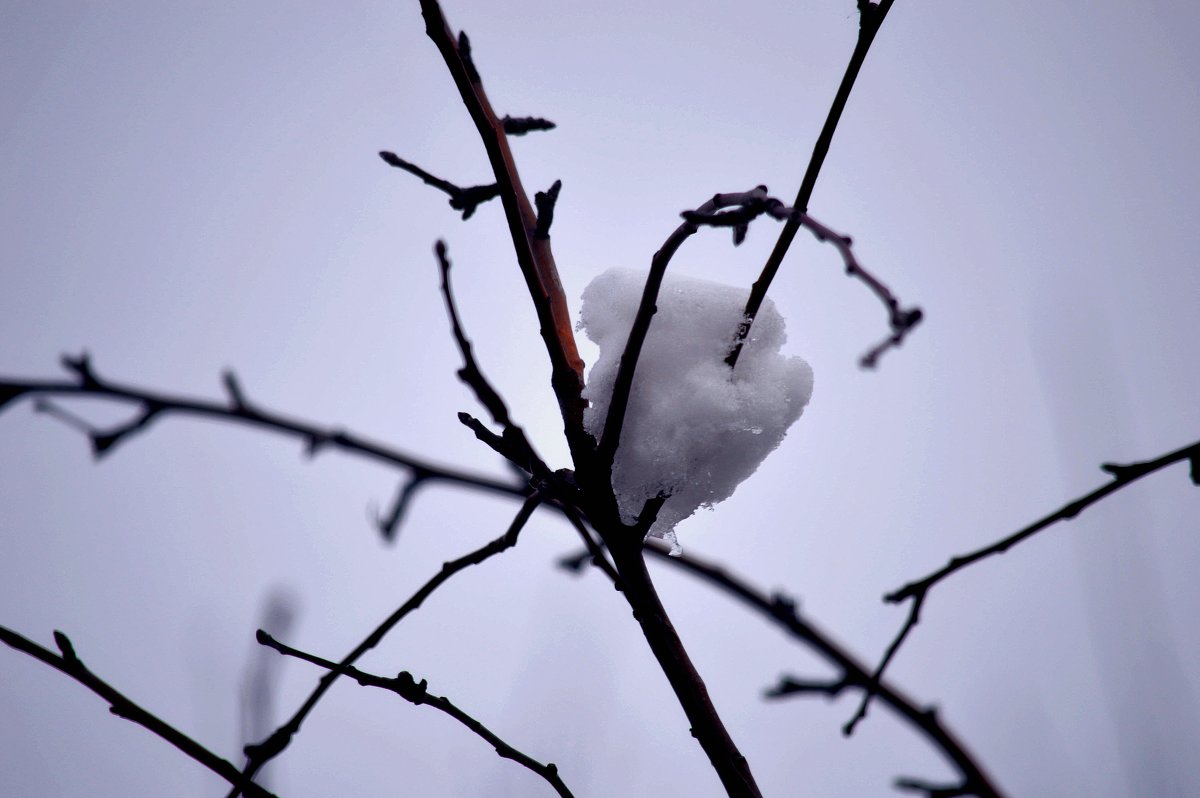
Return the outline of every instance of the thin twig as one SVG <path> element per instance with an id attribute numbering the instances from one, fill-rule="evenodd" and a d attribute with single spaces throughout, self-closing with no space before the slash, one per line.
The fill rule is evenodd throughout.
<path id="1" fill-rule="evenodd" d="M 56 654 L 15 632 L 0 626 L 0 641 L 46 664 L 67 675 L 107 701 L 113 715 L 129 720 L 153 733 L 253 798 L 272 798 L 272 794 L 243 774 L 232 764 L 137 704 L 89 670 L 76 654 L 73 646 L 65 634 L 56 630 L 53 636 L 61 654 Z"/>
<path id="2" fill-rule="evenodd" d="M 384 689 L 395 694 L 417 706 L 428 705 L 452 717 L 491 745 L 500 757 L 514 761 L 543 778 L 562 798 L 573 798 L 572 794 L 560 777 L 556 766 L 552 763 L 542 764 L 505 741 L 476 719 L 458 707 L 445 697 L 428 694 L 426 680 L 417 682 L 409 672 L 403 671 L 395 677 L 382 677 L 351 666 L 345 666 L 283 644 L 260 629 L 256 637 L 258 642 L 284 655 L 294 657 L 326 669 L 331 672 L 351 678 L 361 685 Z"/>
<path id="3" fill-rule="evenodd" d="M 806 214 L 809 202 L 830 147 L 838 124 L 870 47 L 894 0 L 883 0 L 879 3 L 858 0 L 860 27 L 856 44 L 822 129 L 816 141 L 793 207 Z M 799 220 L 790 220 L 785 225 L 759 277 L 754 283 L 744 311 L 745 320 L 739 328 L 735 344 L 726 361 L 731 367 L 735 366 L 750 329 L 777 271 L 800 227 Z"/>
<path id="4" fill-rule="evenodd" d="M 79 358 L 63 357 L 64 364 L 76 376 L 75 380 L 25 380 L 0 376 L 0 411 L 9 402 L 29 398 L 37 400 L 37 407 L 78 429 L 87 436 L 95 457 L 104 456 L 135 434 L 146 429 L 150 421 L 172 414 L 197 416 L 242 424 L 300 439 L 310 457 L 327 447 L 358 455 L 423 476 L 421 486 L 435 482 L 450 483 L 498 494 L 524 498 L 532 490 L 527 486 L 438 464 L 340 429 L 320 425 L 263 409 L 247 400 L 240 385 L 229 371 L 223 377 L 231 402 L 224 403 L 157 392 L 110 381 L 98 376 L 85 353 Z M 136 405 L 139 411 L 132 421 L 107 429 L 97 429 L 88 422 L 48 401 L 49 396 L 104 398 Z M 236 394 L 230 390 L 231 379 L 237 390 Z"/>
<path id="5" fill-rule="evenodd" d="M 435 176 L 389 151 L 380 151 L 379 157 L 390 165 L 408 172 L 420 178 L 423 182 L 440 190 L 449 196 L 449 204 L 453 209 L 461 211 L 463 220 L 469 219 L 480 204 L 495 198 L 499 195 L 499 187 L 495 184 L 479 185 L 464 188 Z"/>
<path id="6" fill-rule="evenodd" d="M 801 224 L 812 232 L 818 241 L 829 243 L 837 249 L 844 261 L 847 275 L 859 279 L 878 297 L 888 311 L 890 335 L 859 359 L 862 368 L 873 368 L 882 354 L 891 348 L 900 346 L 907 335 L 923 319 L 923 311 L 915 306 L 904 308 L 896 297 L 884 284 L 865 269 L 854 254 L 850 237 L 834 231 L 806 213 L 796 211 Z"/>
<path id="7" fill-rule="evenodd" d="M 876 684 L 899 649 L 920 620 L 920 613 L 926 599 L 933 587 L 957 572 L 977 562 L 1002 553 L 1058 522 L 1072 519 L 1096 502 L 1140 479 L 1177 462 L 1189 461 L 1192 484 L 1200 485 L 1200 440 L 1151 460 L 1127 464 L 1104 463 L 1100 468 L 1113 477 L 1108 483 L 1068 503 L 1054 512 L 991 544 L 969 553 L 951 558 L 945 566 L 884 596 L 886 602 L 896 604 L 910 600 L 909 613 L 903 625 L 888 647 L 873 676 L 872 685 Z M 858 711 L 848 724 L 849 731 L 865 716 L 869 703 L 875 692 L 870 687 L 864 694 Z"/>
<path id="8" fill-rule="evenodd" d="M 527 498 L 504 534 L 481 547 L 455 560 L 444 563 L 440 571 L 429 580 L 380 624 L 339 663 L 344 667 L 350 666 L 379 643 L 402 620 L 421 606 L 425 599 L 455 574 L 473 565 L 477 565 L 515 545 L 520 532 L 536 508 L 544 499 L 536 492 Z M 292 717 L 261 743 L 245 746 L 247 762 L 241 773 L 251 780 L 261 767 L 280 753 L 288 746 L 306 718 L 340 675 L 336 672 L 330 672 L 323 677 L 310 695 Z M 240 794 L 236 787 L 228 796 L 234 798 Z"/>
<path id="9" fill-rule="evenodd" d="M 522 429 L 511 419 L 506 404 L 480 370 L 473 354 L 472 346 L 463 329 L 449 280 L 451 266 L 444 241 L 438 240 L 435 246 L 441 277 L 441 288 L 452 329 L 452 333 L 464 362 L 457 375 L 473 392 L 478 400 L 488 411 L 495 423 L 501 426 L 502 434 L 498 440 L 488 436 L 480 424 L 468 415 L 460 414 L 460 420 L 475 431 L 478 437 L 487 442 L 511 460 L 515 465 L 537 476 L 548 474 L 549 469 L 537 454 Z"/>

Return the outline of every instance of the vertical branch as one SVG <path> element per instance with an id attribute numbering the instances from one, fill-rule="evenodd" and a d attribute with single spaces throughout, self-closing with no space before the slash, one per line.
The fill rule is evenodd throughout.
<path id="1" fill-rule="evenodd" d="M 582 420 L 585 403 L 581 395 L 583 384 L 583 364 L 578 352 L 564 292 L 558 274 L 548 236 L 539 237 L 537 216 L 524 190 L 508 143 L 503 120 L 497 117 L 482 86 L 479 75 L 470 59 L 469 44 L 465 35 L 454 37 L 436 0 L 420 0 L 427 34 L 439 50 L 479 133 L 494 171 L 515 252 L 538 316 L 541 334 L 551 361 L 553 388 L 560 407 L 568 443 L 577 464 L 589 456 L 594 444 L 584 429 Z"/>
<path id="2" fill-rule="evenodd" d="M 793 207 L 801 214 L 806 213 L 819 174 L 829 150 L 838 124 L 870 47 L 894 0 L 883 0 L 879 3 L 857 0 L 860 14 L 860 27 L 857 42 L 822 129 L 817 139 Z M 745 319 L 740 326 L 735 344 L 726 360 L 731 368 L 735 366 L 754 319 L 766 296 L 768 289 L 801 225 L 802 220 L 798 217 L 787 221 L 759 277 L 754 283 L 744 311 Z"/>

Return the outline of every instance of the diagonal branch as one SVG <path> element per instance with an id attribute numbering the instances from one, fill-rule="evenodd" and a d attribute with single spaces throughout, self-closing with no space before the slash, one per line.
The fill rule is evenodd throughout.
<path id="1" fill-rule="evenodd" d="M 393 693 L 417 706 L 425 705 L 430 706 L 452 717 L 491 745 L 500 757 L 514 761 L 533 772 L 549 783 L 562 798 L 573 798 L 572 794 L 558 774 L 557 767 L 552 763 L 542 764 L 505 741 L 476 719 L 458 707 L 445 697 L 434 696 L 427 693 L 427 684 L 425 680 L 418 682 L 405 670 L 395 677 L 389 678 L 368 673 L 351 666 L 345 666 L 302 651 L 279 642 L 260 628 L 256 637 L 258 642 L 273 649 L 281 654 L 297 658 L 355 680 L 360 685 L 380 688 Z"/>
<path id="2" fill-rule="evenodd" d="M 671 556 L 668 548 L 652 541 L 645 546 L 645 552 L 662 562 L 691 574 L 755 610 L 838 669 L 842 675 L 834 682 L 797 684 L 794 680 L 785 680 L 768 694 L 770 698 L 792 693 L 819 692 L 834 694 L 846 688 L 864 689 L 871 684 L 878 698 L 930 742 L 959 773 L 963 784 L 969 791 L 961 794 L 998 798 L 1003 796 L 968 750 L 941 722 L 933 710 L 920 707 L 893 685 L 875 678 L 865 665 L 818 627 L 800 614 L 795 602 L 782 594 L 768 595 L 722 567 L 688 554 Z M 787 687 L 789 681 L 795 686 Z"/>
<path id="3" fill-rule="evenodd" d="M 481 547 L 455 560 L 444 563 L 441 570 L 431 578 L 406 601 L 373 630 L 365 639 L 339 662 L 343 668 L 349 667 L 380 643 L 387 634 L 406 617 L 421 606 L 426 598 L 457 573 L 471 566 L 476 565 L 516 545 L 519 534 L 533 512 L 542 501 L 542 496 L 535 492 L 527 498 L 504 534 Z M 247 762 L 241 773 L 250 780 L 267 763 L 285 750 L 299 730 L 303 722 L 341 674 L 337 671 L 331 671 L 320 680 L 317 686 L 292 717 L 261 743 L 245 746 Z M 227 798 L 235 798 L 242 793 L 235 787 Z"/>
<path id="4" fill-rule="evenodd" d="M 1127 464 L 1104 463 L 1100 468 L 1113 477 L 1110 481 L 1018 531 L 991 544 L 969 553 L 951 558 L 945 566 L 884 596 L 886 602 L 896 604 L 910 600 L 909 613 L 904 624 L 888 647 L 872 678 L 872 685 L 876 684 L 890 662 L 920 620 L 920 613 L 931 590 L 938 584 L 957 572 L 977 562 L 1002 553 L 1058 522 L 1072 519 L 1096 502 L 1146 476 L 1178 462 L 1189 461 L 1191 482 L 1200 486 L 1200 440 L 1151 460 Z M 869 703 L 876 691 L 871 687 L 865 692 L 859 709 L 847 725 L 848 734 L 866 714 Z"/>
<path id="5" fill-rule="evenodd" d="M 450 197 L 449 204 L 453 209 L 461 211 L 463 220 L 469 219 L 480 204 L 495 198 L 499 193 L 499 188 L 496 184 L 480 185 L 463 188 L 433 175 L 389 151 L 380 151 L 379 155 L 381 159 L 391 166 L 404 170 L 417 177 L 427 184 L 439 189 Z"/>
<path id="6" fill-rule="evenodd" d="M 469 53 L 469 43 L 465 35 L 454 37 L 436 0 L 421 0 L 421 9 L 426 22 L 426 32 L 441 54 L 482 140 L 495 175 L 517 259 L 538 316 L 540 331 L 550 359 L 552 386 L 558 401 L 570 450 L 577 464 L 589 457 L 594 444 L 584 429 L 582 420 L 585 403 L 581 395 L 583 383 L 583 363 L 578 353 L 566 300 L 548 238 L 537 238 L 537 216 L 523 188 L 509 145 L 504 123 L 494 112 Z"/>
<path id="7" fill-rule="evenodd" d="M 0 626 L 0 641 L 62 672 L 106 700 L 110 705 L 110 712 L 145 728 L 218 775 L 252 798 L 271 798 L 272 794 L 243 775 L 234 765 L 143 708 L 97 676 L 78 658 L 70 641 L 63 632 L 55 631 L 53 636 L 61 654 L 56 654 L 11 630 Z"/>
<path id="8" fill-rule="evenodd" d="M 878 3 L 857 0 L 860 17 L 860 26 L 857 42 L 821 131 L 816 141 L 793 206 L 802 213 L 806 213 L 817 180 L 830 148 L 836 129 L 871 45 L 894 0 L 882 0 Z M 753 322 L 765 298 L 770 285 L 800 227 L 800 223 L 797 218 L 786 223 L 759 277 L 753 285 L 745 310 L 746 319 L 740 327 L 736 343 L 727 360 L 731 367 L 735 365 Z"/>

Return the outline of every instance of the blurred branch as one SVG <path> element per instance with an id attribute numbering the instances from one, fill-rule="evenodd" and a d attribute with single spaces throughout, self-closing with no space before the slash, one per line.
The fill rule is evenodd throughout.
<path id="1" fill-rule="evenodd" d="M 809 682 L 786 678 L 766 693 L 768 697 L 776 698 L 791 694 L 808 694 L 821 693 L 832 696 L 846 689 L 865 689 L 871 684 L 877 697 L 929 741 L 960 774 L 967 795 L 1001 798 L 1002 794 L 964 746 L 941 722 L 932 709 L 920 707 L 897 688 L 876 678 L 865 666 L 830 636 L 801 615 L 794 600 L 779 593 L 769 595 L 723 568 L 688 554 L 671 556 L 668 548 L 655 541 L 645 546 L 645 552 L 662 562 L 691 574 L 755 610 L 839 670 L 840 677 L 826 682 Z"/>
<path id="2" fill-rule="evenodd" d="M 260 628 L 257 634 L 258 642 L 275 650 L 284 655 L 297 658 L 355 680 L 360 685 L 381 688 L 397 695 L 416 706 L 428 705 L 452 717 L 491 745 L 500 757 L 514 761 L 546 780 L 562 798 L 574 798 L 558 774 L 556 766 L 552 763 L 542 764 L 517 749 L 499 737 L 480 722 L 459 708 L 446 698 L 430 695 L 427 690 L 427 681 L 421 680 L 418 684 L 408 671 L 402 671 L 393 679 L 364 672 L 351 666 L 345 666 L 299 650 L 281 643 Z"/>
<path id="3" fill-rule="evenodd" d="M 440 571 L 431 578 L 406 601 L 381 623 L 339 663 L 341 668 L 347 668 L 382 641 L 391 630 L 412 612 L 418 609 L 431 594 L 454 575 L 471 566 L 476 565 L 516 545 L 519 534 L 533 512 L 542 501 L 542 496 L 536 492 L 527 497 L 505 533 L 483 546 L 455 560 L 444 563 Z M 299 730 L 303 722 L 341 674 L 334 669 L 322 677 L 313 691 L 291 718 L 260 743 L 244 747 L 247 761 L 242 771 L 244 778 L 251 779 L 267 763 L 285 750 Z M 235 798 L 242 793 L 236 786 L 227 798 Z"/>
<path id="4" fill-rule="evenodd" d="M 884 596 L 886 602 L 896 604 L 910 600 L 909 613 L 905 623 L 889 645 L 880 663 L 876 668 L 857 712 L 847 724 L 847 733 L 852 732 L 856 724 L 866 716 L 869 703 L 877 691 L 874 687 L 901 646 L 920 620 L 920 612 L 932 588 L 953 574 L 977 562 L 1002 553 L 1058 522 L 1072 519 L 1096 502 L 1140 479 L 1177 462 L 1189 461 L 1192 484 L 1200 485 L 1200 440 L 1151 460 L 1127 464 L 1104 463 L 1099 467 L 1113 478 L 1108 483 L 1068 503 L 1054 512 L 1002 539 L 967 554 L 952 557 L 945 566 Z"/>
<path id="5" fill-rule="evenodd" d="M 220 757 L 191 738 L 144 709 L 89 670 L 76 654 L 70 640 L 62 632 L 54 631 L 54 638 L 60 654 L 55 653 L 4 627 L 0 627 L 0 641 L 46 664 L 67 675 L 107 701 L 113 715 L 129 720 L 153 733 L 253 798 L 272 798 L 272 794 L 246 777 L 230 762 Z"/>
<path id="6" fill-rule="evenodd" d="M 453 209 L 461 211 L 463 220 L 470 219 L 479 205 L 498 196 L 499 188 L 496 184 L 480 185 L 463 188 L 433 175 L 389 151 L 380 151 L 379 155 L 386 163 L 416 176 L 425 183 L 439 189 L 450 197 L 449 204 Z"/>
<path id="7" fill-rule="evenodd" d="M 590 456 L 595 443 L 583 428 L 582 417 L 586 405 L 581 395 L 583 384 L 583 363 L 578 354 L 569 312 L 548 237 L 537 237 L 538 219 L 522 185 L 509 145 L 504 122 L 497 117 L 484 90 L 465 34 L 453 35 L 436 0 L 421 0 L 421 9 L 426 22 L 426 32 L 438 49 L 477 129 L 493 169 L 506 217 L 515 253 L 538 317 L 540 331 L 550 359 L 552 386 L 560 407 L 567 441 L 576 465 Z"/>
<path id="8" fill-rule="evenodd" d="M 813 150 L 793 207 L 805 214 L 822 167 L 827 156 L 838 124 L 848 101 L 858 75 L 876 35 L 892 5 L 894 0 L 883 0 L 878 3 L 857 0 L 860 17 L 860 26 L 857 42 Z M 759 277 L 754 283 L 744 311 L 746 319 L 739 329 L 736 343 L 727 360 L 731 367 L 735 365 L 750 329 L 773 279 L 800 227 L 800 218 L 792 218 L 786 223 Z"/>
<path id="9" fill-rule="evenodd" d="M 403 498 L 409 502 L 416 488 L 435 482 L 446 482 L 497 494 L 519 497 L 529 495 L 528 487 L 434 463 L 337 428 L 326 427 L 266 410 L 249 403 L 233 372 L 226 371 L 223 380 L 230 399 L 223 403 L 156 392 L 109 381 L 98 376 L 85 353 L 78 357 L 63 356 L 63 365 L 76 376 L 74 380 L 21 380 L 0 376 L 0 411 L 9 402 L 25 398 L 36 398 L 35 408 L 76 428 L 88 437 L 94 455 L 99 458 L 108 454 L 131 436 L 148 428 L 151 421 L 169 414 L 191 415 L 244 424 L 302 440 L 310 457 L 327 447 L 335 448 L 409 471 L 414 483 Z M 108 429 L 99 429 L 48 400 L 48 396 L 93 397 L 135 404 L 139 412 L 132 420 Z M 381 519 L 380 526 L 386 536 L 394 536 L 399 517 L 407 506 L 398 504 L 390 519 Z"/>

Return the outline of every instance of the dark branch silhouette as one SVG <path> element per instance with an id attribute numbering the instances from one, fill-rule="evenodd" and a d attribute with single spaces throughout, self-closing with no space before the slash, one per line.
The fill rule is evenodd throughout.
<path id="1" fill-rule="evenodd" d="M 537 117 L 514 117 L 506 115 L 501 120 L 504 131 L 508 136 L 520 136 L 530 132 L 550 131 L 556 128 L 556 124 L 549 120 Z"/>
<path id="2" fill-rule="evenodd" d="M 857 42 L 822 129 L 816 141 L 793 206 L 802 213 L 807 213 L 813 190 L 830 148 L 836 129 L 871 45 L 894 0 L 883 0 L 879 3 L 857 0 L 860 17 L 860 26 Z M 737 340 L 726 361 L 731 367 L 735 366 L 754 319 L 783 260 L 800 227 L 800 219 L 792 219 L 786 223 L 759 277 L 754 283 L 744 311 L 746 319 L 739 329 Z"/>
<path id="3" fill-rule="evenodd" d="M 341 667 L 349 667 L 380 643 L 391 630 L 413 611 L 417 610 L 430 595 L 454 575 L 471 566 L 476 565 L 516 545 L 520 532 L 543 498 L 535 492 L 527 498 L 504 534 L 481 547 L 455 560 L 444 563 L 441 570 L 431 578 L 406 601 L 373 630 L 365 639 L 340 661 Z M 337 671 L 331 671 L 320 680 L 317 686 L 293 716 L 262 742 L 244 747 L 247 761 L 241 773 L 248 779 L 252 779 L 262 766 L 280 754 L 290 743 L 306 718 L 340 675 Z M 236 786 L 229 794 L 229 798 L 236 798 L 241 792 Z"/>
<path id="4" fill-rule="evenodd" d="M 886 602 L 894 604 L 910 601 L 909 613 L 904 624 L 888 647 L 855 714 L 847 724 L 847 733 L 852 732 L 857 723 L 865 717 L 877 683 L 888 665 L 917 624 L 925 601 L 933 587 L 952 575 L 975 563 L 1006 551 L 1036 534 L 1060 521 L 1070 520 L 1096 502 L 1148 475 L 1179 462 L 1188 461 L 1190 470 L 1190 478 L 1193 484 L 1200 485 L 1200 440 L 1151 460 L 1127 464 L 1103 463 L 1100 468 L 1113 477 L 1109 482 L 1063 506 L 1054 512 L 991 544 L 969 553 L 951 558 L 945 566 L 884 596 Z"/>
<path id="5" fill-rule="evenodd" d="M 477 720 L 444 697 L 432 696 L 427 690 L 427 682 L 423 679 L 418 683 L 408 671 L 402 671 L 395 677 L 383 677 L 366 672 L 351 666 L 344 666 L 281 643 L 260 628 L 256 637 L 259 643 L 287 656 L 294 657 L 352 679 L 361 685 L 384 689 L 395 694 L 417 706 L 425 705 L 430 706 L 450 716 L 492 745 L 500 757 L 514 761 L 546 780 L 562 798 L 573 798 L 572 794 L 560 777 L 554 763 L 541 764 L 502 739 Z"/>
<path id="6" fill-rule="evenodd" d="M 272 798 L 272 794 L 246 777 L 232 764 L 137 704 L 89 670 L 77 655 L 71 642 L 65 634 L 55 630 L 54 639 L 60 653 L 56 654 L 13 631 L 0 626 L 0 641 L 11 647 L 36 659 L 67 675 L 107 701 L 112 714 L 130 721 L 145 728 L 221 777 L 252 798 Z"/>
<path id="7" fill-rule="evenodd" d="M 380 151 L 379 157 L 390 165 L 408 172 L 416 176 L 426 183 L 449 195 L 449 204 L 453 209 L 461 211 L 463 220 L 469 219 L 474 213 L 479 205 L 499 196 L 499 188 L 496 184 L 478 185 L 464 188 L 433 175 L 389 151 Z"/>

